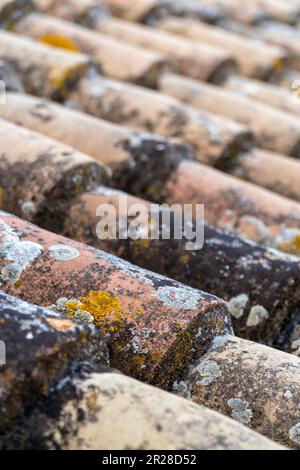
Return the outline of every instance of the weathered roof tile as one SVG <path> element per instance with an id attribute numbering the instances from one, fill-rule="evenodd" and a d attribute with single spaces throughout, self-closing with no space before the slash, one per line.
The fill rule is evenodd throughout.
<path id="1" fill-rule="evenodd" d="M 103 252 L 42 230 L 4 212 L 0 215 L 1 243 L 1 271 L 2 289 L 9 293 L 44 306 L 55 304 L 62 298 L 66 299 L 67 313 L 73 314 L 79 311 L 88 311 L 94 318 L 101 331 L 109 337 L 108 342 L 111 349 L 111 364 L 124 372 L 146 381 L 166 386 L 176 377 L 190 361 L 197 351 L 205 350 L 216 335 L 231 331 L 231 322 L 229 313 L 224 302 L 213 296 L 180 284 L 175 281 L 137 267 Z"/>

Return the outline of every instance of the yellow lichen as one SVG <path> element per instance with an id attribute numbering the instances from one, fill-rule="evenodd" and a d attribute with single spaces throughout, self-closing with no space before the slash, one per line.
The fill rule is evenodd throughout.
<path id="1" fill-rule="evenodd" d="M 70 52 L 80 52 L 79 48 L 77 47 L 75 43 L 68 38 L 65 37 L 61 35 L 55 34 L 49 34 L 40 38 L 41 42 L 51 46 L 64 49 L 69 51 Z"/>
<path id="2" fill-rule="evenodd" d="M 293 254 L 299 254 L 300 250 L 300 235 L 298 235 L 290 242 L 286 242 L 279 245 L 278 246 L 279 249 L 286 252 Z"/>
<path id="3" fill-rule="evenodd" d="M 4 192 L 2 188 L 0 186 L 0 209 L 2 208 L 3 204 L 4 196 Z"/>
<path id="4" fill-rule="evenodd" d="M 130 307 L 131 313 L 125 312 L 118 298 L 105 291 L 90 291 L 88 295 L 77 300 L 73 300 L 64 304 L 67 311 L 66 315 L 70 318 L 74 317 L 77 312 L 88 312 L 94 319 L 94 324 L 101 327 L 104 330 L 108 332 L 113 332 L 136 320 L 137 316 L 142 314 L 143 311 L 141 307 L 137 309 L 133 306 Z"/>

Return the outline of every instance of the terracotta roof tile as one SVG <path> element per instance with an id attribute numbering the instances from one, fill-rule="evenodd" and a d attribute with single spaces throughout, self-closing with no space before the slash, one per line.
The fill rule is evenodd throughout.
<path id="1" fill-rule="evenodd" d="M 160 164 L 160 176 L 170 171 L 170 162 L 182 159 L 194 159 L 195 157 L 190 147 L 175 139 L 167 139 L 114 124 L 52 102 L 47 100 L 24 94 L 7 92 L 5 106 L 0 106 L 0 116 L 4 119 L 23 126 L 71 146 L 91 156 L 114 170 L 114 179 L 123 178 L 126 182 L 126 174 L 135 172 L 137 179 L 141 176 L 140 169 L 141 163 L 145 169 L 147 159 Z M 158 172 L 154 167 L 155 175 L 158 184 L 159 177 Z M 169 163 L 168 167 L 164 172 L 162 166 Z M 121 180 L 118 184 L 124 186 Z M 147 169 L 150 171 L 150 164 Z"/>
<path id="2" fill-rule="evenodd" d="M 108 336 L 108 343 L 111 349 L 111 364 L 124 372 L 149 382 L 167 386 L 183 369 L 197 352 L 205 349 L 215 336 L 231 331 L 230 316 L 224 303 L 212 295 L 193 289 L 161 276 L 144 270 L 103 252 L 42 230 L 4 212 L 1 216 L 1 268 L 2 288 L 7 292 L 40 305 L 49 306 L 62 299 L 75 299 L 75 310 L 80 309 L 79 300 L 94 318 L 101 331 Z M 71 303 L 70 314 L 73 307 Z"/>
<path id="3" fill-rule="evenodd" d="M 293 258 L 222 233 L 208 226 L 204 228 L 205 243 L 202 249 L 186 250 L 187 237 L 183 236 L 181 240 L 139 240 L 101 239 L 97 234 L 96 229 L 99 219 L 96 215 L 99 204 L 108 204 L 114 207 L 120 222 L 130 207 L 137 203 L 149 208 L 150 202 L 130 196 L 117 190 L 110 190 L 102 186 L 93 191 L 77 197 L 66 212 L 62 231 L 64 235 L 126 259 L 135 264 L 171 277 L 186 284 L 211 292 L 228 301 L 235 332 L 243 337 L 271 344 L 276 340 L 284 324 L 288 323 L 297 308 L 300 294 L 299 290 L 300 262 L 297 258 Z M 258 305 L 263 306 L 267 313 L 265 317 L 258 320 L 256 325 L 248 323 L 248 317 L 252 308 Z M 290 350 L 290 335 L 286 334 L 282 346 Z M 119 206 L 120 197 L 128 196 L 126 209 Z M 55 229 L 50 218 L 47 229 Z M 156 211 L 168 211 L 157 207 Z"/>
<path id="4" fill-rule="evenodd" d="M 103 0 L 103 3 L 110 8 L 113 14 L 133 21 L 144 22 L 153 22 L 158 18 L 167 14 L 182 16 L 193 16 L 210 22 L 214 22 L 218 21 L 224 17 L 222 11 L 216 6 L 198 2 L 197 0 L 139 0 L 139 2 L 133 2 L 130 0 Z"/>
<path id="5" fill-rule="evenodd" d="M 4 371 L 1 366 L 0 373 L 1 402 L 0 406 L 1 414 L 0 432 L 4 431 L 17 418 L 35 406 L 42 396 L 46 397 L 49 393 L 51 386 L 56 384 L 66 373 L 70 364 L 78 360 L 83 361 L 98 358 L 95 362 L 108 364 L 108 348 L 96 330 L 93 326 L 75 322 L 58 313 L 32 305 L 1 292 L 0 293 L 0 301 L 1 317 L 0 330 L 1 340 L 5 342 L 6 348 L 6 366 Z"/>
<path id="6" fill-rule="evenodd" d="M 265 244 L 269 242 L 273 247 L 272 234 L 276 237 L 280 233 L 282 228 L 299 228 L 300 208 L 299 203 L 275 194 L 265 189 L 241 180 L 195 162 L 182 162 L 171 175 L 165 186 L 165 200 L 170 204 L 178 203 L 193 204 L 204 203 L 206 208 L 205 214 L 207 223 L 229 233 L 237 233 L 256 242 Z"/>
<path id="7" fill-rule="evenodd" d="M 299 54 L 297 25 L 300 17 L 299 0 L 255 0 L 241 4 L 240 0 L 65 0 L 0 0 L 0 95 L 0 171 L 0 214 L 0 388 L 1 400 L 0 448 L 112 449 L 117 448 L 273 448 L 277 446 L 248 428 L 292 448 L 299 448 L 300 420 L 298 409 L 300 339 L 299 290 L 300 267 L 299 116 Z M 153 210 L 138 232 L 144 235 L 161 215 L 155 238 L 99 237 L 99 207 L 108 206 L 125 218 L 137 202 L 140 209 Z M 170 217 L 171 232 L 179 211 L 187 204 L 205 204 L 204 239 L 191 241 L 184 226 L 178 237 L 163 238 L 164 217 Z M 188 229 L 196 233 L 195 212 Z M 126 197 L 127 207 L 118 205 Z M 166 412 L 172 402 L 172 416 Z M 99 398 L 105 406 L 97 409 Z M 157 388 L 173 391 L 173 396 Z M 153 203 L 168 203 L 163 208 Z"/>
<path id="8" fill-rule="evenodd" d="M 107 170 L 98 162 L 74 149 L 28 130 L 17 126 L 6 121 L 0 120 L 1 134 L 6 136 L 0 140 L 0 180 L 1 196 L 0 207 L 30 220 L 34 220 L 44 210 L 50 210 L 60 204 L 64 204 L 75 195 L 94 186 L 107 179 Z M 23 183 L 26 176 L 26 184 Z"/>
<path id="9" fill-rule="evenodd" d="M 25 37 L 4 31 L 0 31 L 0 58 L 12 64 L 20 75 L 26 89 L 30 93 L 41 94 L 47 97 L 65 97 L 68 92 L 69 86 L 74 83 L 83 75 L 88 71 L 91 62 L 88 56 L 81 54 L 71 54 L 59 49 L 54 49 Z"/>
<path id="10" fill-rule="evenodd" d="M 198 108 L 203 112 L 211 112 L 234 120 L 248 126 L 256 136 L 259 145 L 263 148 L 287 155 L 291 155 L 298 158 L 300 157 L 300 122 L 298 118 L 279 109 L 256 102 L 235 92 L 187 78 L 170 74 L 163 76 L 160 82 L 160 91 L 181 100 L 185 103 Z"/>
<path id="11" fill-rule="evenodd" d="M 197 40 L 202 43 L 206 43 L 217 46 L 226 50 L 236 59 L 240 66 L 241 72 L 244 75 L 261 79 L 268 79 L 279 72 L 285 66 L 286 56 L 283 49 L 266 44 L 259 44 L 258 41 L 243 37 L 243 35 L 226 31 L 220 27 L 206 24 L 192 19 L 182 18 L 167 17 L 160 22 L 157 26 L 161 29 L 180 36 Z"/>
<path id="12" fill-rule="evenodd" d="M 206 44 L 199 41 L 187 40 L 183 38 L 176 37 L 166 32 L 160 32 L 142 25 L 138 25 L 122 20 L 108 18 L 99 22 L 96 28 L 99 31 L 117 38 L 131 43 L 162 52 L 168 57 L 170 62 L 178 73 L 196 78 L 200 80 L 209 81 L 218 83 L 223 81 L 225 77 L 238 71 L 238 67 L 233 55 L 224 49 L 211 44 Z"/>
<path id="13" fill-rule="evenodd" d="M 163 55 L 137 47 L 96 32 L 91 31 L 82 26 L 36 13 L 33 13 L 26 16 L 14 25 L 13 31 L 25 36 L 29 36 L 37 41 L 51 46 L 55 46 L 58 50 L 64 49 L 75 52 L 89 54 L 94 60 L 99 67 L 103 74 L 111 78 L 137 83 L 146 86 L 155 87 L 159 76 L 166 67 L 167 63 Z M 218 55 L 224 57 L 222 52 Z"/>
<path id="14" fill-rule="evenodd" d="M 155 450 L 164 449 L 173 450 L 180 449 L 223 450 L 228 449 L 245 450 L 249 449 L 284 450 L 280 446 L 261 436 L 242 425 L 215 412 L 188 402 L 188 401 L 119 374 L 108 372 L 104 373 L 74 374 L 71 380 L 60 383 L 48 400 L 35 409 L 27 421 L 16 428 L 16 436 L 25 435 L 22 445 L 30 449 L 97 450 L 144 449 Z M 50 409 L 57 409 L 57 419 L 53 419 Z M 84 419 L 76 420 L 79 408 Z M 17 437 L 14 442 L 8 441 L 8 446 L 16 445 Z"/>
<path id="15" fill-rule="evenodd" d="M 247 98 L 259 101 L 297 115 L 298 117 L 300 114 L 300 109 L 299 104 L 295 98 L 294 93 L 291 93 L 290 89 L 278 86 L 272 83 L 263 82 L 258 80 L 248 79 L 247 77 L 234 75 L 230 77 L 223 83 L 223 87 L 236 92 Z M 296 93 L 296 89 L 292 91 Z"/>
<path id="16" fill-rule="evenodd" d="M 298 405 L 299 401 L 300 359 L 279 351 L 274 350 L 262 345 L 231 337 L 217 343 L 210 351 L 191 366 L 185 380 L 190 398 L 195 402 L 201 404 L 209 404 L 211 408 L 232 417 L 274 440 L 297 449 L 299 444 L 296 431 L 300 418 Z M 253 310 L 253 320 L 256 314 Z"/>
<path id="17" fill-rule="evenodd" d="M 190 107 L 182 105 L 179 100 L 164 95 L 155 91 L 147 90 L 133 85 L 97 78 L 91 79 L 87 77 L 80 82 L 77 88 L 70 96 L 69 103 L 72 107 L 113 122 L 167 137 L 176 137 L 188 142 L 195 150 L 199 160 L 212 165 L 221 165 L 235 158 L 239 151 L 247 149 L 253 144 L 253 137 L 248 128 L 225 118 L 202 112 Z"/>

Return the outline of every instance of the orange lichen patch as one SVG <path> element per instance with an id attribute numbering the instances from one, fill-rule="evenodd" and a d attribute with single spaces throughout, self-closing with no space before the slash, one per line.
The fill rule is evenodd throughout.
<path id="1" fill-rule="evenodd" d="M 70 52 L 80 52 L 80 50 L 75 43 L 68 38 L 61 35 L 55 34 L 48 34 L 40 38 L 40 41 L 45 44 L 55 47 L 64 49 L 69 51 Z"/>
<path id="2" fill-rule="evenodd" d="M 47 318 L 47 322 L 55 331 L 60 332 L 64 332 L 74 329 L 74 325 L 71 321 L 67 320 L 51 318 Z"/>
<path id="3" fill-rule="evenodd" d="M 300 235 L 298 235 L 290 242 L 283 243 L 279 245 L 278 246 L 278 247 L 280 250 L 288 252 L 294 254 L 299 254 L 300 252 Z"/>
<path id="4" fill-rule="evenodd" d="M 103 291 L 90 291 L 88 295 L 77 300 L 71 300 L 64 305 L 67 310 L 66 314 L 69 318 L 73 318 L 79 312 L 88 312 L 94 319 L 94 325 L 99 326 L 107 332 L 113 332 L 135 321 L 138 315 L 142 314 L 142 309 L 141 307 L 136 310 L 132 305 L 132 314 L 127 314 L 124 310 L 118 298 L 113 296 L 107 292 Z"/>
<path id="5" fill-rule="evenodd" d="M 4 194 L 4 193 L 3 189 L 1 187 L 0 185 L 0 210 L 3 204 Z"/>

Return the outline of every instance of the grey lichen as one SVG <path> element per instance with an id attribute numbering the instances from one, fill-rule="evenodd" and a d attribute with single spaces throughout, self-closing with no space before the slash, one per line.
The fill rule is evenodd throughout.
<path id="1" fill-rule="evenodd" d="M 187 383 L 183 381 L 179 381 L 181 382 L 174 382 L 173 385 L 172 389 L 175 394 L 185 398 L 189 400 L 191 396 Z"/>
<path id="2" fill-rule="evenodd" d="M 239 398 L 232 398 L 227 401 L 227 402 L 232 411 L 231 412 L 231 417 L 237 421 L 238 421 L 243 424 L 248 424 L 252 421 L 253 415 L 252 411 L 249 407 L 249 403 L 245 400 L 243 400 Z"/>
<path id="3" fill-rule="evenodd" d="M 265 225 L 263 221 L 253 216 L 246 215 L 241 218 L 242 223 L 243 222 L 244 222 L 253 228 L 256 232 L 256 238 L 257 242 L 266 246 L 270 246 L 273 247 L 275 242 L 274 236 L 273 235 L 269 228 Z M 240 235 L 243 237 L 248 238 L 248 234 L 247 233 L 243 233 L 243 229 L 240 230 Z"/>
<path id="4" fill-rule="evenodd" d="M 210 385 L 212 382 L 219 378 L 222 374 L 220 369 L 218 365 L 215 361 L 207 361 L 198 365 L 196 369 L 202 378 L 196 382 L 197 385 L 206 386 Z"/>
<path id="5" fill-rule="evenodd" d="M 257 326 L 262 322 L 267 319 L 269 318 L 269 314 L 267 310 L 262 306 L 260 305 L 256 305 L 251 308 L 248 318 L 246 323 L 248 327 Z"/>
<path id="6" fill-rule="evenodd" d="M 290 400 L 293 398 L 293 395 L 291 391 L 289 390 L 287 390 L 284 394 L 284 396 L 285 400 L 289 401 Z"/>
<path id="7" fill-rule="evenodd" d="M 249 298 L 247 294 L 241 294 L 231 299 L 230 300 L 227 304 L 230 313 L 234 318 L 238 319 L 242 317 L 245 311 L 246 306 L 249 300 Z"/>
<path id="8" fill-rule="evenodd" d="M 0 258 L 7 260 L 12 262 L 2 268 L 0 274 L 0 286 L 2 281 L 9 281 L 15 284 L 21 277 L 23 271 L 27 268 L 28 264 L 34 261 L 43 251 L 43 247 L 39 244 L 29 241 L 21 241 L 18 233 L 14 229 L 4 222 L 0 220 Z"/>
<path id="9" fill-rule="evenodd" d="M 63 244 L 56 244 L 58 245 L 53 245 L 49 247 L 49 251 L 50 251 L 52 257 L 57 261 L 63 261 L 63 262 L 72 260 L 80 256 L 80 252 L 76 249 L 65 245 Z"/>
<path id="10" fill-rule="evenodd" d="M 298 445 L 300 445 L 300 422 L 299 422 L 289 430 L 289 436 L 292 442 Z"/>
<path id="11" fill-rule="evenodd" d="M 157 291 L 157 296 L 165 305 L 179 308 L 188 309 L 192 309 L 197 308 L 198 302 L 201 298 L 201 294 L 198 292 L 188 288 L 179 288 L 166 286 L 164 287 L 160 287 Z"/>
<path id="12" fill-rule="evenodd" d="M 56 302 L 56 304 L 54 304 L 48 307 L 49 310 L 59 313 L 65 314 L 69 311 L 68 310 L 65 306 L 70 300 L 67 298 L 59 298 Z"/>
<path id="13" fill-rule="evenodd" d="M 33 202 L 29 201 L 25 201 L 21 206 L 21 209 L 24 215 L 28 217 L 33 215 L 35 214 L 37 210 Z"/>

